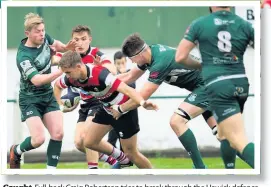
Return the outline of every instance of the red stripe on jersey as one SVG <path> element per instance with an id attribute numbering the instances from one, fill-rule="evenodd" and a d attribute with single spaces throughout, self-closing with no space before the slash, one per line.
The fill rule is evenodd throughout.
<path id="1" fill-rule="evenodd" d="M 85 64 L 89 63 L 93 63 L 93 59 L 94 60 L 92 56 L 88 55 L 86 55 L 86 56 L 82 58 L 82 62 Z"/>
<path id="2" fill-rule="evenodd" d="M 130 99 L 127 95 L 124 95 L 122 100 L 117 104 L 120 105 L 124 103 Z"/>
<path id="3" fill-rule="evenodd" d="M 94 58 L 99 50 L 98 48 L 93 48 L 95 49 L 92 49 L 90 53 L 91 53 L 92 56 L 93 54 Z"/>
<path id="4" fill-rule="evenodd" d="M 112 92 L 117 91 L 118 88 L 121 82 L 117 77 L 116 79 L 112 85 L 111 89 L 109 90 Z"/>
<path id="5" fill-rule="evenodd" d="M 65 84 L 62 82 L 63 78 L 62 78 L 58 80 L 58 85 L 62 88 L 64 89 L 67 88 L 66 84 Z"/>
<path id="6" fill-rule="evenodd" d="M 90 66 L 90 71 L 92 71 L 92 77 L 88 79 L 88 82 L 90 85 L 97 86 L 99 85 L 99 76 L 104 67 L 100 66 L 94 66 L 92 69 Z"/>
<path id="7" fill-rule="evenodd" d="M 87 100 L 93 98 L 93 96 L 92 95 L 88 95 L 84 94 L 81 92 L 80 91 L 80 95 L 82 99 L 83 100 Z"/>

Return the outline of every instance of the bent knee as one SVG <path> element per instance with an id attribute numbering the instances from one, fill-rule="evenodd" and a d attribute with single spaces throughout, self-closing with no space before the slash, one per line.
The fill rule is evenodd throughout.
<path id="1" fill-rule="evenodd" d="M 61 141 L 63 139 L 64 133 L 62 129 L 60 130 L 58 130 L 52 133 L 51 134 L 51 139 L 57 140 Z"/>
<path id="2" fill-rule="evenodd" d="M 45 135 L 43 134 L 44 135 L 35 136 L 31 137 L 31 142 L 32 146 L 36 148 L 41 146 L 45 141 Z"/>
<path id="3" fill-rule="evenodd" d="M 173 115 L 170 120 L 170 125 L 172 128 L 176 128 L 177 126 L 184 125 L 186 124 L 188 120 L 184 118 L 184 117 L 177 114 L 173 114 Z"/>

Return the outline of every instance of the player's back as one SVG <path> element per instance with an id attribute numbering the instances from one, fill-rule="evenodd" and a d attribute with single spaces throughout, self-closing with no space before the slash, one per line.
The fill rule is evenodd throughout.
<path id="1" fill-rule="evenodd" d="M 243 56 L 250 41 L 254 41 L 254 30 L 251 24 L 231 12 L 222 10 L 213 13 L 208 16 L 199 19 L 194 22 L 193 30 L 195 28 L 197 35 L 197 39 L 199 44 L 199 48 L 202 56 L 203 66 L 203 75 L 206 81 L 207 82 L 219 76 L 224 75 L 228 75 L 245 74 L 245 70 L 243 62 Z"/>

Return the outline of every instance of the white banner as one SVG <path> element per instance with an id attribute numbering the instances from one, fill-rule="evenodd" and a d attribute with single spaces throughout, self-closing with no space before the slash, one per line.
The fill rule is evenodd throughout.
<path id="1" fill-rule="evenodd" d="M 238 6 L 240 7 L 235 7 L 235 13 L 239 16 L 248 21 L 254 25 L 254 8 L 252 7 L 244 7 Z"/>

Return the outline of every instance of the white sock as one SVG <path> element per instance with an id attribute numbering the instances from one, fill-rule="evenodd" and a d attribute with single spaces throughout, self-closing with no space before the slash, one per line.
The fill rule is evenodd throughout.
<path id="1" fill-rule="evenodd" d="M 118 149 L 113 147 L 113 150 L 110 156 L 111 156 L 117 160 L 122 164 L 126 164 L 129 163 L 130 160 L 126 156 L 122 151 Z"/>
<path id="2" fill-rule="evenodd" d="M 56 169 L 56 167 L 52 166 L 48 166 L 47 164 L 47 169 Z"/>
<path id="3" fill-rule="evenodd" d="M 16 152 L 20 155 L 23 153 L 20 148 L 20 143 L 16 148 Z"/>

